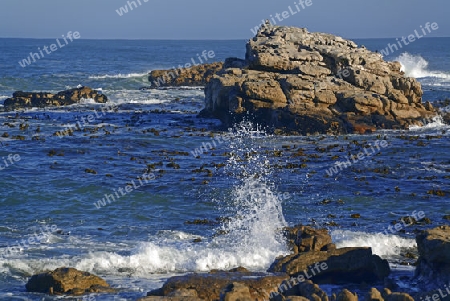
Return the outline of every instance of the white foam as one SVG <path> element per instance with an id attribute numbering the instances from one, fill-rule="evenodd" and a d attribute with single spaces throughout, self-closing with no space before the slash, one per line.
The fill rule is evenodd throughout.
<path id="1" fill-rule="evenodd" d="M 128 103 L 139 104 L 161 104 L 170 102 L 170 100 L 164 99 L 148 98 L 138 99 L 134 98 L 134 99 L 129 101 Z"/>
<path id="2" fill-rule="evenodd" d="M 141 77 L 148 76 L 149 72 L 144 72 L 146 73 L 140 73 L 118 74 L 108 75 L 110 74 L 101 75 L 89 76 L 89 79 L 98 79 L 119 78 L 128 78 Z"/>
<path id="3" fill-rule="evenodd" d="M 388 257 L 398 255 L 400 255 L 402 249 L 409 248 L 414 248 L 417 246 L 414 239 L 404 238 L 397 235 L 388 235 L 381 233 L 376 233 L 356 232 L 345 230 L 335 230 L 330 233 L 338 248 L 347 247 L 371 247 L 373 254 Z"/>
<path id="4" fill-rule="evenodd" d="M 74 236 L 68 236 L 66 247 L 62 243 L 51 245 L 62 250 L 52 250 L 53 257 L 44 260 L 37 258 L 29 258 L 24 254 L 19 258 L 0 260 L 0 267 L 5 266 L 31 274 L 45 270 L 50 270 L 63 266 L 68 266 L 102 275 L 114 275 L 123 276 L 124 274 L 145 277 L 152 274 L 163 274 L 191 272 L 206 272 L 212 269 L 228 269 L 241 266 L 257 271 L 266 270 L 277 256 L 290 253 L 279 230 L 286 225 L 281 208 L 281 200 L 277 197 L 273 186 L 267 179 L 271 178 L 266 157 L 253 151 L 257 149 L 259 144 L 264 142 L 259 139 L 264 133 L 252 130 L 247 123 L 229 134 L 234 137 L 230 143 L 234 154 L 227 169 L 224 173 L 232 175 L 237 183 L 230 194 L 223 194 L 222 199 L 217 201 L 222 208 L 227 208 L 226 215 L 232 218 L 217 228 L 225 233 L 211 238 L 206 238 L 181 231 L 166 230 L 149 237 L 149 242 L 122 242 L 118 245 L 95 242 L 86 238 L 81 239 Z M 72 256 L 60 255 L 55 257 L 54 253 L 67 254 L 64 247 L 76 248 L 79 255 Z M 204 240 L 197 243 L 193 242 L 196 237 Z M 42 248 L 51 246 L 42 244 Z"/>
<path id="5" fill-rule="evenodd" d="M 97 102 L 92 98 L 82 98 L 79 103 L 82 104 L 96 104 Z"/>
<path id="6" fill-rule="evenodd" d="M 413 125 L 409 126 L 409 130 L 412 131 L 416 131 L 434 129 L 432 130 L 439 129 L 443 129 L 449 127 L 445 123 L 441 115 L 437 115 L 431 118 L 422 120 L 423 126 L 415 125 Z"/>
<path id="7" fill-rule="evenodd" d="M 393 60 L 400 62 L 401 66 L 402 66 L 401 71 L 404 71 L 407 76 L 409 77 L 422 78 L 431 77 L 445 79 L 450 79 L 450 74 L 439 71 L 431 71 L 427 69 L 429 63 L 422 56 L 418 55 L 413 55 L 406 52 L 398 56 Z"/>

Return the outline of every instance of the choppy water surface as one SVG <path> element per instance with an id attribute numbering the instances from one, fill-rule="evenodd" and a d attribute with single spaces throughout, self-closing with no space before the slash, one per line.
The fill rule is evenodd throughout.
<path id="1" fill-rule="evenodd" d="M 444 215 L 449 214 L 450 176 L 450 161 L 448 156 L 450 127 L 437 118 L 424 127 L 415 127 L 408 131 L 383 131 L 370 135 L 295 137 L 279 137 L 266 134 L 263 129 L 244 123 L 232 129 L 223 129 L 217 120 L 196 118 L 203 106 L 204 94 L 200 88 L 139 91 L 140 86 L 146 85 L 145 73 L 154 68 L 166 68 L 189 61 L 197 52 L 213 49 L 219 59 L 229 56 L 243 56 L 244 42 L 193 42 L 186 53 L 177 52 L 171 42 L 133 42 L 127 49 L 125 42 L 89 48 L 91 53 L 82 52 L 72 60 L 88 66 L 56 64 L 68 54 L 60 53 L 24 70 L 17 63 L 24 41 L 17 40 L 14 48 L 3 40 L 3 65 L 11 65 L 0 73 L 0 94 L 3 100 L 15 90 L 55 91 L 82 84 L 102 89 L 111 98 L 107 106 L 89 103 L 56 109 L 40 109 L 0 113 L 0 180 L 0 209 L 3 214 L 0 235 L 0 298 L 14 300 L 41 300 L 42 295 L 25 293 L 24 285 L 31 274 L 63 266 L 70 266 L 97 274 L 107 279 L 113 286 L 122 288 L 121 298 L 130 300 L 143 295 L 172 275 L 189 272 L 231 268 L 241 265 L 256 271 L 266 270 L 276 256 L 288 253 L 287 247 L 277 233 L 282 226 L 300 223 L 328 228 L 339 246 L 372 246 L 374 252 L 390 260 L 397 274 L 410 273 L 413 268 L 399 264 L 408 261 L 401 255 L 414 249 L 414 229 L 442 225 Z M 436 101 L 448 95 L 450 69 L 447 62 L 438 68 L 434 59 L 442 57 L 438 51 L 425 58 L 421 44 L 397 55 L 408 72 L 413 72 L 424 85 L 426 99 Z M 404 226 L 400 231 L 389 230 L 390 222 L 421 211 L 431 220 L 431 225 Z M 56 133 L 77 122 L 82 126 L 70 136 L 58 137 Z M 363 42 L 368 48 L 385 46 L 383 39 Z M 112 295 L 97 296 L 97 300 L 112 300 Z M 126 64 L 117 59 L 125 55 L 130 58 Z M 82 122 L 90 115 L 95 116 L 94 122 Z M 103 56 L 102 62 L 88 59 Z M 433 43 L 448 43 L 447 38 Z M 359 153 L 364 155 L 363 159 L 355 160 Z M 361 218 L 351 218 L 352 214 L 359 214 Z"/>

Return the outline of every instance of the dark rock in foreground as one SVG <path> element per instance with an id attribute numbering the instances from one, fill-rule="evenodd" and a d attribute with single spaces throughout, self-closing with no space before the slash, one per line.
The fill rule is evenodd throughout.
<path id="1" fill-rule="evenodd" d="M 100 103 L 106 103 L 108 99 L 106 96 L 88 87 L 82 87 L 80 88 L 76 88 L 60 92 L 56 94 L 45 92 L 26 92 L 18 91 L 14 93 L 12 98 L 9 98 L 4 101 L 4 106 L 6 110 L 11 110 L 24 108 L 58 106 L 65 106 L 80 103 L 81 100 L 86 99 L 94 99 L 95 102 Z"/>
<path id="2" fill-rule="evenodd" d="M 385 62 L 380 54 L 369 51 L 363 46 L 359 47 L 353 42 L 330 34 L 312 33 L 300 28 L 267 25 L 262 27 L 255 37 L 248 42 L 244 68 L 227 68 L 213 77 L 205 87 L 206 104 L 201 116 L 219 118 L 224 124 L 229 125 L 246 118 L 280 131 L 306 135 L 319 133 L 328 134 L 362 133 L 371 132 L 377 129 L 406 129 L 413 124 L 422 124 L 423 119 L 435 115 L 435 111 L 430 103 L 422 104 L 422 91 L 420 83 L 413 78 L 405 77 L 399 62 Z"/>
<path id="3" fill-rule="evenodd" d="M 27 291 L 32 292 L 46 293 L 52 295 L 57 295 L 61 294 L 70 295 L 81 295 L 87 293 L 97 293 L 106 292 L 113 293 L 117 291 L 109 286 L 109 285 L 106 281 L 99 277 L 86 272 L 79 271 L 73 268 L 59 268 L 53 271 L 35 275 L 31 277 L 26 285 Z"/>
<path id="4" fill-rule="evenodd" d="M 160 289 L 147 293 L 148 296 L 182 297 L 197 298 L 201 300 L 227 300 L 226 295 L 230 297 L 243 295 L 247 297 L 251 296 L 251 300 L 269 300 L 270 294 L 277 292 L 281 283 L 289 278 L 286 274 L 278 274 L 254 273 L 238 269 L 226 272 L 222 271 L 213 272 L 202 274 L 191 274 L 183 276 L 171 277 Z M 156 299 L 150 299 L 143 298 L 140 300 L 158 300 Z M 189 300 L 187 299 L 172 299 L 175 300 Z M 161 300 L 172 300 L 168 298 Z M 192 301 L 197 299 L 188 299 Z M 245 298 L 241 300 L 249 300 Z M 231 300 L 237 300 L 232 298 Z"/>

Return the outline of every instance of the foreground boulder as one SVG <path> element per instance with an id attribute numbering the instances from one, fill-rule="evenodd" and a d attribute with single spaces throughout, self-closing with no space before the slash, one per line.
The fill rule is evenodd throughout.
<path id="1" fill-rule="evenodd" d="M 412 124 L 421 124 L 422 119 L 436 115 L 430 103 L 422 104 L 422 91 L 420 83 L 414 79 L 405 77 L 399 62 L 385 62 L 380 54 L 369 51 L 363 46 L 359 47 L 353 42 L 333 35 L 320 33 L 310 33 L 305 29 L 265 24 L 247 45 L 245 64 L 245 68 L 226 68 L 208 82 L 205 88 L 205 108 L 200 115 L 218 118 L 228 126 L 247 117 L 263 125 L 286 132 L 301 134 L 327 133 L 332 134 L 372 132 L 378 129 L 406 129 Z"/>
<path id="2" fill-rule="evenodd" d="M 432 284 L 433 286 L 442 287 L 450 284 L 450 225 L 445 225 L 432 229 L 423 231 L 416 236 L 417 246 L 418 244 L 419 258 L 416 272 L 416 276 L 426 284 Z"/>
<path id="3" fill-rule="evenodd" d="M 152 291 L 147 294 L 148 297 L 140 300 L 159 300 L 151 297 L 166 297 L 160 300 L 179 300 L 174 298 L 187 298 L 182 300 L 187 300 L 188 296 L 192 300 L 198 300 L 192 298 L 198 298 L 202 300 L 230 300 L 246 300 L 250 295 L 252 300 L 269 300 L 271 294 L 277 293 L 280 285 L 289 278 L 286 274 L 277 274 L 255 273 L 249 272 L 242 269 L 227 271 L 220 271 L 201 274 L 190 274 L 183 276 L 176 276 L 168 279 L 162 288 Z"/>
<path id="4" fill-rule="evenodd" d="M 287 274 L 292 277 L 296 277 L 299 282 L 303 282 L 306 279 L 311 279 L 316 283 L 343 283 L 354 282 L 358 283 L 365 282 L 373 282 L 382 280 L 390 274 L 390 268 L 388 262 L 373 254 L 371 248 L 360 247 L 354 248 L 346 248 L 336 249 L 335 245 L 331 243 L 331 237 L 328 233 L 328 231 L 323 229 L 317 230 L 310 227 L 301 226 L 298 226 L 284 230 L 294 250 L 294 254 L 278 258 L 275 261 L 268 270 L 270 272 L 282 272 Z"/>
<path id="5" fill-rule="evenodd" d="M 155 89 L 160 87 L 177 86 L 205 86 L 213 76 L 215 74 L 222 69 L 224 63 L 220 62 L 214 63 L 194 66 L 190 68 L 185 68 L 165 70 L 155 70 L 151 71 L 148 79 L 151 85 L 140 89 Z"/>
<path id="6" fill-rule="evenodd" d="M 373 282 L 382 280 L 390 274 L 390 270 L 388 262 L 373 254 L 371 248 L 358 247 L 356 248 L 344 248 L 327 251 L 313 251 L 291 255 L 277 259 L 268 270 L 270 272 L 283 272 L 294 277 L 300 277 L 303 279 L 312 279 L 317 283 L 331 283 L 336 284 L 353 282 L 357 283 L 366 282 Z"/>
<path id="7" fill-rule="evenodd" d="M 79 271 L 73 268 L 59 268 L 51 272 L 34 275 L 30 278 L 26 285 L 27 291 L 32 292 L 46 293 L 52 295 L 66 294 L 67 295 L 81 295 L 86 293 L 115 292 L 116 290 L 109 287 L 109 285 L 106 281 L 99 277 L 86 272 Z"/>
<path id="8" fill-rule="evenodd" d="M 56 94 L 45 92 L 26 92 L 18 91 L 14 93 L 12 98 L 9 98 L 4 101 L 4 106 L 7 110 L 11 110 L 24 108 L 58 106 L 64 106 L 79 103 L 84 99 L 92 99 L 98 103 L 106 103 L 108 99 L 106 96 L 88 87 L 82 87 L 80 88 L 76 88 L 60 92 Z"/>

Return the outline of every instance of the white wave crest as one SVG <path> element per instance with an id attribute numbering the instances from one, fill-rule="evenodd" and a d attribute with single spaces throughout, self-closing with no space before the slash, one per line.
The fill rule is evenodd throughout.
<path id="1" fill-rule="evenodd" d="M 398 56 L 393 60 L 400 62 L 401 66 L 402 66 L 401 71 L 404 71 L 408 77 L 421 78 L 431 77 L 445 79 L 450 79 L 450 74 L 440 71 L 432 71 L 428 70 L 429 63 L 422 56 L 418 55 L 413 55 L 406 52 Z"/>
<path id="2" fill-rule="evenodd" d="M 124 78 L 135 78 L 141 77 L 148 76 L 149 72 L 144 72 L 146 73 L 138 73 L 120 74 L 114 74 L 112 75 L 108 74 L 102 75 L 97 75 L 89 76 L 89 79 L 106 79 L 113 78 L 117 79 Z"/>
<path id="3" fill-rule="evenodd" d="M 346 230 L 336 230 L 331 233 L 333 240 L 338 248 L 347 247 L 371 247 L 373 254 L 381 256 L 392 256 L 399 255 L 402 249 L 409 248 L 413 248 L 417 246 L 415 240 L 401 237 L 397 235 L 386 235 L 382 233 L 353 232 Z"/>

